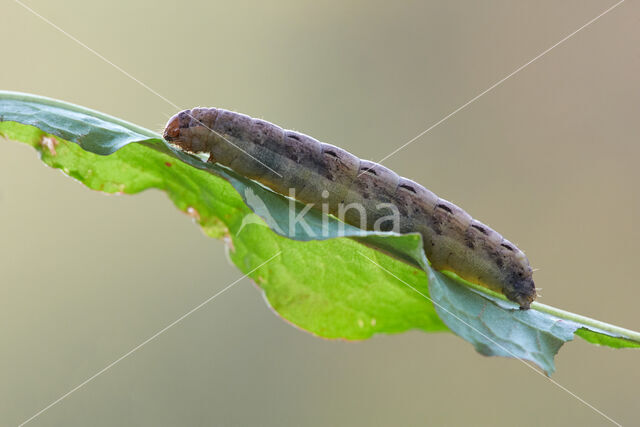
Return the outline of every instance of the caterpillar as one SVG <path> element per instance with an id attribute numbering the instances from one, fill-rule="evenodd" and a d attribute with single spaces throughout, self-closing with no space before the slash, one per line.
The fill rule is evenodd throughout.
<path id="1" fill-rule="evenodd" d="M 242 114 L 215 108 L 194 108 L 179 112 L 169 120 L 163 133 L 165 140 L 188 152 L 209 154 L 209 162 L 221 164 L 284 195 L 294 189 L 296 199 L 304 203 L 328 205 L 328 212 L 349 224 L 371 230 L 371 225 L 384 216 L 384 212 L 376 208 L 381 204 L 390 204 L 396 207 L 399 214 L 397 225 L 400 233 L 417 232 L 422 236 L 426 256 L 434 269 L 452 271 L 462 278 L 503 294 L 510 300 L 519 304 L 521 309 L 528 309 L 537 295 L 528 259 L 522 251 L 488 226 L 474 219 L 460 207 L 439 197 L 416 182 L 400 176 L 382 165 L 362 159 L 336 146 L 321 142 L 302 133 L 284 129 L 274 124 Z M 368 216 L 364 224 L 356 209 L 344 210 L 344 205 L 361 205 Z"/>

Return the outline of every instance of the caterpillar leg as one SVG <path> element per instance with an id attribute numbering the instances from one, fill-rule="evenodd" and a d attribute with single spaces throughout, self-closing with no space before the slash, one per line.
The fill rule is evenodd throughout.
<path id="1" fill-rule="evenodd" d="M 213 164 L 217 163 L 216 159 L 214 157 L 213 153 L 211 153 L 207 161 L 208 163 L 212 163 Z"/>

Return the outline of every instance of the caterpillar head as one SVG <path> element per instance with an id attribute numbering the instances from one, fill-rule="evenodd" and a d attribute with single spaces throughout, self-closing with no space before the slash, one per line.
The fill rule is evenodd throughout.
<path id="1" fill-rule="evenodd" d="M 178 140 L 180 135 L 180 114 L 176 114 L 170 118 L 166 125 L 163 133 L 163 137 L 166 141 L 170 142 L 174 142 Z"/>
<path id="2" fill-rule="evenodd" d="M 167 141 L 178 146 L 183 150 L 194 153 L 207 151 L 208 128 L 198 117 L 194 117 L 197 112 L 190 110 L 185 110 L 170 118 L 165 127 L 163 134 L 163 138 Z"/>

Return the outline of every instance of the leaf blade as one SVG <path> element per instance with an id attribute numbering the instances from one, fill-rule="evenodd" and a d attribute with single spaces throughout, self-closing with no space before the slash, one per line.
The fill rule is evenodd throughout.
<path id="1" fill-rule="evenodd" d="M 554 370 L 553 358 L 562 344 L 577 335 L 590 342 L 617 348 L 640 346 L 640 342 L 629 330 L 627 336 L 622 328 L 604 330 L 601 323 L 569 313 L 534 304 L 534 309 L 523 312 L 502 297 L 431 269 L 424 257 L 421 238 L 416 234 L 370 233 L 331 219 L 325 231 L 320 212 L 311 209 L 305 217 L 311 225 L 310 232 L 303 227 L 288 230 L 292 218 L 304 207 L 220 166 L 208 164 L 198 157 L 174 150 L 155 133 L 101 113 L 58 101 L 29 95 L 0 92 L 0 130 L 6 137 L 30 144 L 39 151 L 44 162 L 63 171 L 93 189 L 110 193 L 119 192 L 132 194 L 152 188 L 165 191 L 179 209 L 195 217 L 208 235 L 215 237 L 230 236 L 233 246 L 231 258 L 241 271 L 249 272 L 281 249 L 283 256 L 251 276 L 262 289 L 270 306 L 284 318 L 301 328 L 327 338 L 364 339 L 378 333 L 397 333 L 413 329 L 431 332 L 451 330 L 471 342 L 480 353 L 522 358 L 534 361 L 549 373 Z M 51 134 L 59 138 L 54 142 L 47 139 Z"/>

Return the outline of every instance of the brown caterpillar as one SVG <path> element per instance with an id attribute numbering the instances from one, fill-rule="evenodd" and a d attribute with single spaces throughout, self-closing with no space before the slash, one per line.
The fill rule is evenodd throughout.
<path id="1" fill-rule="evenodd" d="M 347 223 L 367 229 L 385 214 L 375 207 L 385 202 L 393 204 L 399 211 L 399 233 L 418 232 L 422 235 L 426 255 L 435 269 L 452 271 L 465 279 L 501 293 L 527 310 L 536 296 L 531 267 L 524 253 L 489 227 L 474 219 L 458 206 L 440 198 L 422 186 L 397 174 L 384 166 L 359 158 L 341 148 L 321 142 L 301 133 L 283 129 L 271 123 L 227 110 L 212 108 L 196 108 L 180 112 L 169 120 L 163 135 L 166 140 L 189 152 L 198 153 L 210 153 L 209 161 L 219 163 L 286 196 L 290 189 L 295 189 L 296 199 L 305 203 L 328 203 L 330 213 L 337 216 L 340 205 L 356 203 L 362 205 L 371 221 L 361 224 L 361 217 L 352 210 L 343 211 L 341 219 Z"/>

